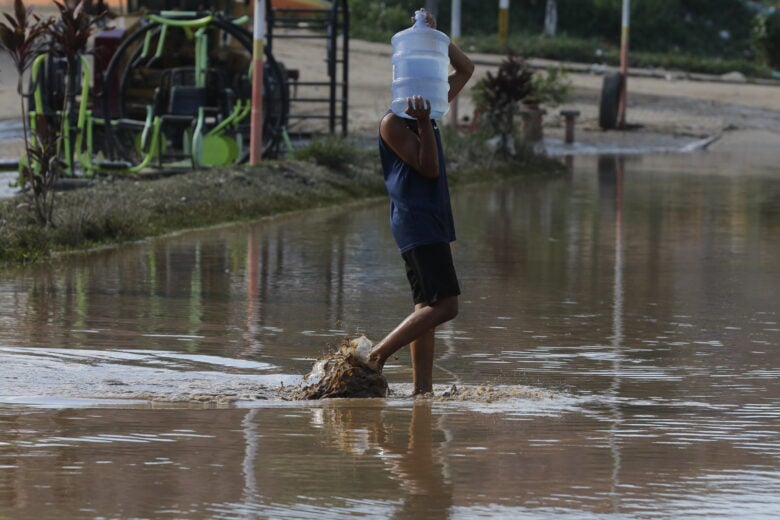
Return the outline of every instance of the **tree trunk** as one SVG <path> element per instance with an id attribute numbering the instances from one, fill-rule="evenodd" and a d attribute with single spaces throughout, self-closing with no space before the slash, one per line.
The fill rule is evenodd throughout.
<path id="1" fill-rule="evenodd" d="M 550 37 L 555 37 L 557 32 L 558 15 L 557 12 L 557 4 L 556 0 L 547 0 L 546 3 L 545 19 L 544 24 L 544 35 Z"/>

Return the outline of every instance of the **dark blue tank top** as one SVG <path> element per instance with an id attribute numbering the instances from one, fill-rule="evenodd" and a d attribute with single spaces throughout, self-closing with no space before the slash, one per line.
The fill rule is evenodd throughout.
<path id="1" fill-rule="evenodd" d="M 405 162 L 379 137 L 379 148 L 385 183 L 391 200 L 390 211 L 390 222 L 391 230 L 398 247 L 402 253 L 422 245 L 440 242 L 448 243 L 456 240 L 450 201 L 444 156 L 438 124 L 432 120 L 438 154 L 439 174 L 438 178 L 427 178 L 417 172 Z M 417 120 L 404 119 L 411 130 L 417 132 Z"/>

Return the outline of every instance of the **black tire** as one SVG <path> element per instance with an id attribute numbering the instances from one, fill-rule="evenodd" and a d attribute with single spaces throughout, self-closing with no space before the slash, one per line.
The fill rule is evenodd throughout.
<path id="1" fill-rule="evenodd" d="M 605 75 L 603 83 L 600 101 L 599 116 L 599 126 L 604 130 L 608 130 L 617 128 L 618 122 L 618 113 L 623 81 L 623 75 L 619 72 L 613 72 Z"/>

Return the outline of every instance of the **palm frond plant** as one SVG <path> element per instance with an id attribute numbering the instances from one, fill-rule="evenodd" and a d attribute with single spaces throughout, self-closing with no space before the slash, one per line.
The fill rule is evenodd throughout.
<path id="1" fill-rule="evenodd" d="M 531 93 L 533 85 L 533 73 L 528 67 L 523 57 L 510 52 L 507 57 L 500 65 L 495 75 L 490 72 L 476 83 L 472 91 L 472 97 L 479 112 L 484 115 L 494 135 L 500 136 L 498 151 L 503 154 L 509 154 L 515 127 L 514 119 L 518 111 L 518 103 Z"/>
<path id="2" fill-rule="evenodd" d="M 9 55 L 17 72 L 17 91 L 19 95 L 22 120 L 25 154 L 20 161 L 21 182 L 31 189 L 37 221 L 45 225 L 50 224 L 53 201 L 53 197 L 49 197 L 51 187 L 56 180 L 42 170 L 50 164 L 51 148 L 49 141 L 41 141 L 41 137 L 49 138 L 47 125 L 43 123 L 36 128 L 37 137 L 31 139 L 28 112 L 24 87 L 25 74 L 34 60 L 43 50 L 47 42 L 47 30 L 53 22 L 52 18 L 42 19 L 34 13 L 32 7 L 25 6 L 22 0 L 14 0 L 14 14 L 4 13 L 0 23 L 0 49 Z M 33 167 L 37 164 L 47 166 Z"/>
<path id="3" fill-rule="evenodd" d="M 86 50 L 88 40 L 96 24 L 102 18 L 90 15 L 84 8 L 84 0 L 66 0 L 62 3 L 54 1 L 60 15 L 56 18 L 42 19 L 33 13 L 32 7 L 25 6 L 22 0 L 14 0 L 14 14 L 4 13 L 0 23 L 0 49 L 10 55 L 16 69 L 18 79 L 17 90 L 20 96 L 25 148 L 25 155 L 20 161 L 20 181 L 32 196 L 36 220 L 44 227 L 53 227 L 54 187 L 63 172 L 63 158 L 70 164 L 72 157 L 64 158 L 62 152 L 63 135 L 74 125 L 76 89 L 75 81 L 81 56 Z M 24 78 L 33 61 L 46 51 L 64 59 L 66 64 L 65 96 L 62 107 L 53 107 L 54 115 L 34 114 L 34 129 L 30 128 L 30 116 L 27 99 L 30 94 L 24 92 Z"/>
<path id="4" fill-rule="evenodd" d="M 51 41 L 51 52 L 64 59 L 66 64 L 64 99 L 62 110 L 63 115 L 60 119 L 60 136 L 65 135 L 66 125 L 70 125 L 73 129 L 72 135 L 75 139 L 75 130 L 77 82 L 79 76 L 81 56 L 86 53 L 88 41 L 98 23 L 104 15 L 96 16 L 91 15 L 85 7 L 85 0 L 64 0 L 63 3 L 53 0 L 60 14 L 55 22 L 49 25 L 47 32 Z M 57 156 L 62 158 L 62 139 L 57 144 Z M 71 163 L 73 157 L 66 157 L 67 163 Z"/>

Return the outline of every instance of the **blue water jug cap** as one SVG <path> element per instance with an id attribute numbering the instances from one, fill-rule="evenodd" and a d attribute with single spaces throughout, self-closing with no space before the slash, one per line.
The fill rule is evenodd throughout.
<path id="1" fill-rule="evenodd" d="M 414 26 L 415 28 L 424 27 L 428 27 L 426 23 L 425 22 L 426 11 L 422 9 L 415 11 L 415 21 Z"/>
<path id="2" fill-rule="evenodd" d="M 403 39 L 407 34 L 425 34 L 427 37 L 434 38 L 445 44 L 449 44 L 450 41 L 447 35 L 427 25 L 425 21 L 426 12 L 423 8 L 419 10 L 415 11 L 414 24 L 410 27 L 399 32 L 393 35 L 391 39 L 391 44 L 395 45 L 399 38 Z"/>

